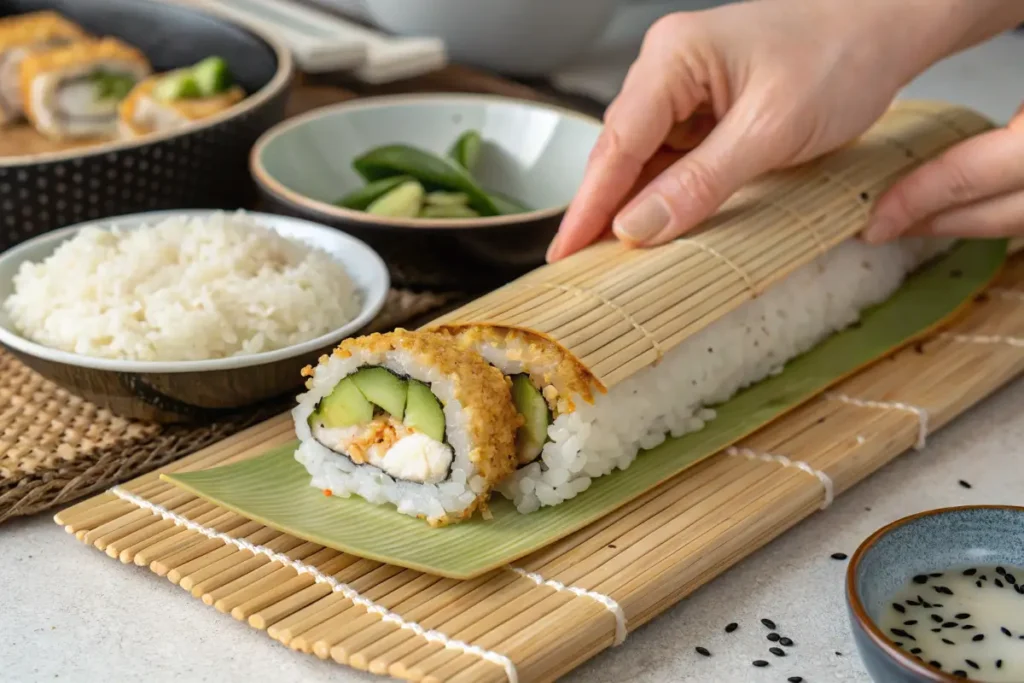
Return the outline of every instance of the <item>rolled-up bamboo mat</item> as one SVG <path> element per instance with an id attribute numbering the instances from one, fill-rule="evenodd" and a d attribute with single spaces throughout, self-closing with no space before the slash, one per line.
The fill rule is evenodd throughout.
<path id="1" fill-rule="evenodd" d="M 602 242 L 560 262 L 539 269 L 430 323 L 430 327 L 460 328 L 483 325 L 526 331 L 559 344 L 606 389 L 657 361 L 664 353 L 864 228 L 876 198 L 904 174 L 958 142 L 991 128 L 993 124 L 970 109 L 939 103 L 906 101 L 898 103 L 859 141 L 809 164 L 769 174 L 737 193 L 698 230 L 667 245 L 648 250 L 628 249 L 616 242 Z"/>

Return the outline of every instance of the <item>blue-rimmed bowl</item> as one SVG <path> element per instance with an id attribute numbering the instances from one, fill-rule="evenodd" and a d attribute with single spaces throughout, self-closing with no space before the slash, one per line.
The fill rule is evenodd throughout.
<path id="1" fill-rule="evenodd" d="M 925 511 L 896 521 L 878 530 L 862 543 L 853 556 L 847 569 L 846 594 L 850 623 L 860 655 L 871 677 L 878 683 L 954 683 L 964 680 L 930 666 L 897 647 L 877 625 L 892 596 L 916 575 L 970 566 L 989 565 L 1007 565 L 1024 566 L 1024 507 L 1004 506 L 963 506 Z"/>

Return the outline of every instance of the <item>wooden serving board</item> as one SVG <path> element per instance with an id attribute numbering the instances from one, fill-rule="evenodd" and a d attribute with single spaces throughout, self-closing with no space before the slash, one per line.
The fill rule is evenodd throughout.
<path id="1" fill-rule="evenodd" d="M 270 529 L 162 482 L 160 473 L 205 469 L 254 457 L 294 438 L 289 416 L 280 416 L 153 473 L 61 512 L 55 519 L 79 539 L 125 562 L 147 567 L 201 600 L 296 650 L 372 672 L 415 681 L 465 683 L 552 681 L 606 648 L 814 512 L 909 448 L 922 445 L 927 436 L 1024 371 L 1024 260 L 1018 257 L 954 325 L 865 369 L 818 398 L 578 532 L 517 562 L 469 581 L 442 578 L 347 555 Z"/>

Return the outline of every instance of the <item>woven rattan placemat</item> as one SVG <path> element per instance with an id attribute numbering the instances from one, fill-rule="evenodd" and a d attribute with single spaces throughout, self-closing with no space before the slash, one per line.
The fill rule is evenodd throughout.
<path id="1" fill-rule="evenodd" d="M 183 457 L 287 409 L 289 405 L 273 406 L 221 421 L 199 425 L 163 425 L 124 419 L 68 392 L 35 373 L 6 352 L 0 352 L 0 521 L 49 509 L 132 478 Z M 393 290 L 383 310 L 366 331 L 380 331 L 410 323 L 458 298 L 454 295 Z"/>

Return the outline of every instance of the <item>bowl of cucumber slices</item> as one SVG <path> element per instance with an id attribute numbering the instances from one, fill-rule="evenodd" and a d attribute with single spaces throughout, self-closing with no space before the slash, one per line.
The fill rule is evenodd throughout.
<path id="1" fill-rule="evenodd" d="M 548 104 L 487 95 L 429 94 L 367 98 L 319 109 L 273 127 L 257 141 L 250 158 L 250 169 L 271 210 L 322 222 L 349 233 L 373 246 L 389 264 L 393 283 L 407 287 L 477 291 L 496 287 L 539 265 L 569 203 L 581 183 L 588 156 L 601 131 L 599 120 Z"/>

